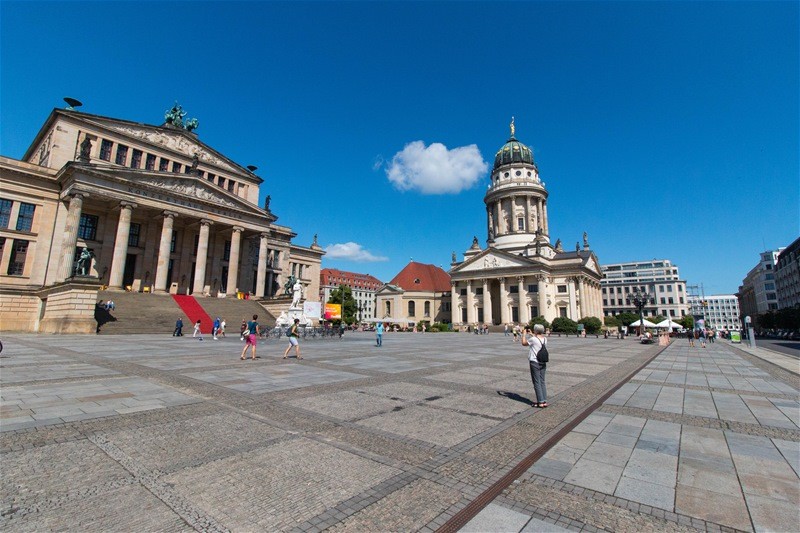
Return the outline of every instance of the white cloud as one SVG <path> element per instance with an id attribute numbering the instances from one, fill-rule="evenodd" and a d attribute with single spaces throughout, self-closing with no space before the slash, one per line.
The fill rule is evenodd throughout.
<path id="1" fill-rule="evenodd" d="M 379 153 L 374 159 L 372 169 L 373 167 L 373 171 L 377 171 L 378 170 L 384 165 L 385 161 L 383 157 Z"/>
<path id="2" fill-rule="evenodd" d="M 386 171 L 388 179 L 400 190 L 417 190 L 423 194 L 440 194 L 457 193 L 473 186 L 488 169 L 488 164 L 483 160 L 479 150 L 474 144 L 449 150 L 442 143 L 433 143 L 427 148 L 423 141 L 414 141 L 406 145 L 403 150 L 395 154 Z"/>
<path id="3" fill-rule="evenodd" d="M 349 242 L 345 243 L 328 245 L 325 249 L 327 259 L 342 259 L 357 262 L 377 262 L 388 261 L 388 257 L 376 256 L 364 249 L 361 245 L 354 242 Z"/>

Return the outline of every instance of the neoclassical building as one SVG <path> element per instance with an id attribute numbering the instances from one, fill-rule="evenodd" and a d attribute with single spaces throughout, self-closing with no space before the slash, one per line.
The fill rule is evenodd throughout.
<path id="1" fill-rule="evenodd" d="M 597 257 L 591 249 L 585 232 L 582 245 L 578 242 L 573 251 L 564 251 L 560 240 L 551 245 L 547 205 L 548 194 L 529 147 L 517 140 L 512 119 L 510 139 L 497 152 L 484 202 L 486 206 L 487 234 L 486 248 L 481 248 L 477 236 L 459 263 L 454 251 L 451 265 L 452 321 L 454 325 L 526 323 L 533 317 L 542 316 L 549 321 L 559 316 L 577 320 L 587 317 L 603 318 L 600 284 L 602 276 Z"/>
<path id="2" fill-rule="evenodd" d="M 259 187 L 264 181 L 254 173 L 255 167 L 245 168 L 203 143 L 195 132 L 196 122 L 184 123 L 179 105 L 167 113 L 165 124 L 154 126 L 70 110 L 54 109 L 20 161 L 0 156 L 0 318 L 3 330 L 56 331 L 94 331 L 93 312 L 98 289 L 221 297 L 246 293 L 262 299 L 276 295 L 288 276 L 294 274 L 305 285 L 305 293 L 312 301 L 318 296 L 320 264 L 323 252 L 315 241 L 309 248 L 292 244 L 292 228 L 277 224 L 268 199 L 263 207 L 258 205 Z M 81 270 L 77 260 L 86 248 L 93 254 Z"/>

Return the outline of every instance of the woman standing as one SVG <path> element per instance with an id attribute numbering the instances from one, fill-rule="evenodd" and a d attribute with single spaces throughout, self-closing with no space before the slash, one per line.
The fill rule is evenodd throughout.
<path id="1" fill-rule="evenodd" d="M 299 319 L 295 318 L 294 323 L 291 327 L 288 336 L 289 341 L 289 345 L 285 351 L 283 359 L 286 359 L 290 350 L 294 347 L 295 349 L 296 357 L 298 360 L 302 359 L 300 352 L 298 337 L 299 337 Z"/>
<path id="2" fill-rule="evenodd" d="M 524 333 L 521 338 L 521 344 L 524 346 L 529 346 L 529 364 L 531 376 L 537 400 L 532 406 L 542 408 L 548 408 L 545 378 L 546 364 L 546 359 L 549 360 L 549 353 L 545 359 L 547 352 L 547 338 L 544 336 L 545 330 L 544 326 L 540 324 L 535 324 L 532 335 L 530 328 L 526 328 Z M 539 360 L 540 355 L 542 360 Z"/>
<path id="3" fill-rule="evenodd" d="M 259 332 L 259 325 L 257 321 L 258 315 L 253 315 L 252 320 L 246 323 L 247 330 L 245 330 L 246 342 L 241 354 L 241 360 L 246 360 L 245 354 L 249 345 L 251 348 L 251 359 L 253 360 L 257 359 L 256 352 L 257 336 Z"/>

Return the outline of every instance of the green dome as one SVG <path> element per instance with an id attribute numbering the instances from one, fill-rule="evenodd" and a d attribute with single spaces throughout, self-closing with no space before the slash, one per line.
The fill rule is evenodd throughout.
<path id="1" fill-rule="evenodd" d="M 532 152 L 529 147 L 517 140 L 512 136 L 500 149 L 496 154 L 493 170 L 495 170 L 502 166 L 515 163 L 521 163 L 534 164 Z"/>

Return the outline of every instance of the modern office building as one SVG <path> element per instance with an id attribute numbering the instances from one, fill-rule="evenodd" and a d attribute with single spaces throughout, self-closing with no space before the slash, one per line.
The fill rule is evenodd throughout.
<path id="1" fill-rule="evenodd" d="M 800 307 L 800 237 L 780 252 L 775 267 L 775 282 L 778 304 L 778 309 L 783 309 L 796 307 Z"/>
<path id="2" fill-rule="evenodd" d="M 323 268 L 320 272 L 320 302 L 324 303 L 328 301 L 332 291 L 342 286 L 349 287 L 356 302 L 357 310 L 357 319 L 362 321 L 371 319 L 375 317 L 375 294 L 384 284 L 372 275 L 345 271 L 329 268 Z"/>
<path id="3" fill-rule="evenodd" d="M 3 330 L 94 333 L 97 325 L 93 318 L 99 290 L 220 297 L 250 293 L 258 299 L 276 296 L 291 272 L 295 272 L 311 298 L 317 298 L 322 249 L 315 242 L 307 248 L 291 242 L 296 234 L 287 226 L 279 225 L 268 204 L 258 206 L 262 179 L 254 173 L 254 167 L 245 168 L 204 143 L 196 133 L 197 121 L 183 122 L 184 112 L 176 104 L 157 126 L 64 109 L 53 109 L 21 160 L 0 156 L 0 320 Z"/>
<path id="4" fill-rule="evenodd" d="M 548 220 L 548 192 L 540 176 L 530 148 L 516 139 L 512 120 L 510 138 L 497 152 L 484 200 L 487 233 L 486 248 L 481 248 L 477 236 L 473 237 L 471 246 L 463 254 L 463 261 L 459 261 L 453 251 L 451 265 L 452 323 L 462 328 L 478 324 L 527 323 L 532 317 L 543 316 L 550 322 L 557 317 L 566 317 L 575 321 L 587 317 L 602 317 L 600 290 L 601 273 L 597 257 L 590 247 L 586 233 L 576 242 L 574 250 L 565 250 L 560 239 L 551 245 L 551 231 Z"/>
<path id="5" fill-rule="evenodd" d="M 666 259 L 655 259 L 648 261 L 629 262 L 601 265 L 603 275 L 601 289 L 604 316 L 615 316 L 623 312 L 638 313 L 629 297 L 634 291 L 646 292 L 649 296 L 647 304 L 643 311 L 644 316 L 662 316 L 674 319 L 684 317 L 689 311 L 685 280 L 681 279 L 677 265 Z"/>
<path id="6" fill-rule="evenodd" d="M 742 323 L 739 302 L 736 294 L 704 296 L 690 294 L 688 297 L 690 307 L 693 311 L 693 315 L 699 316 L 703 317 L 705 327 L 720 330 L 742 330 Z"/>
<path id="7" fill-rule="evenodd" d="M 776 286 L 776 265 L 779 255 L 785 248 L 772 251 L 764 251 L 759 256 L 759 262 L 750 270 L 739 288 L 737 295 L 742 316 L 750 316 L 753 324 L 757 326 L 757 316 L 778 309 L 778 296 Z"/>

